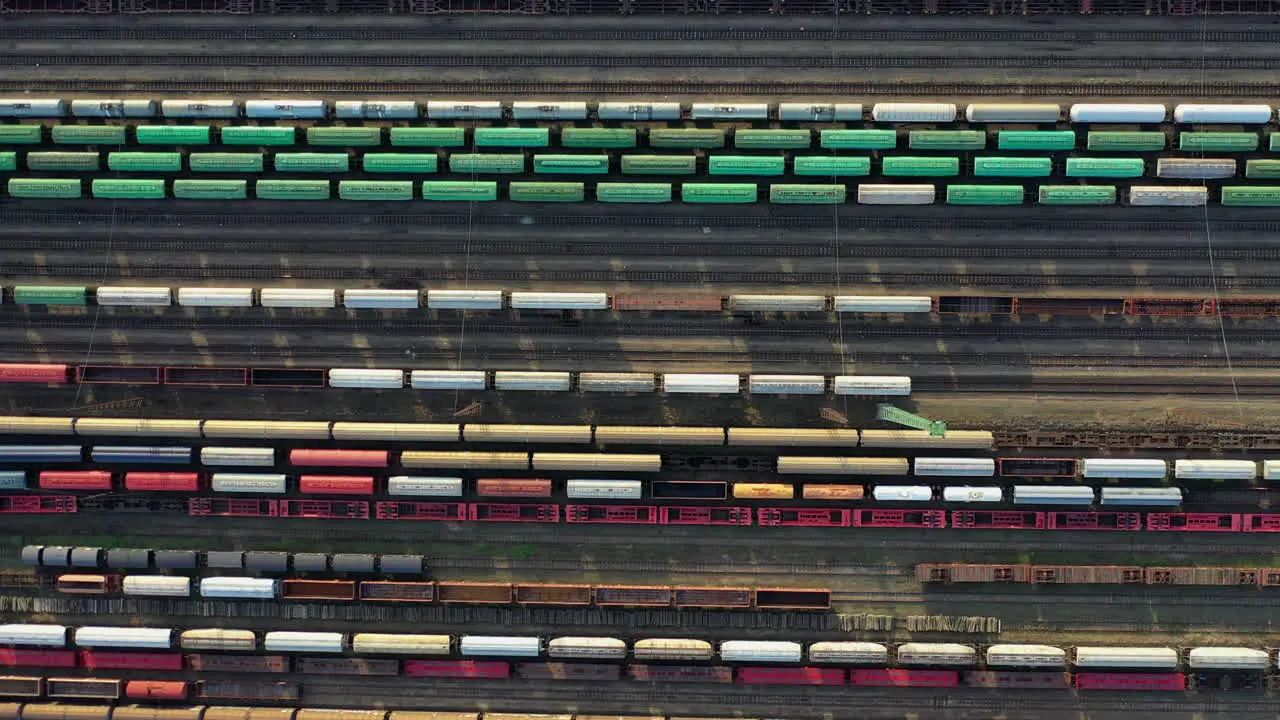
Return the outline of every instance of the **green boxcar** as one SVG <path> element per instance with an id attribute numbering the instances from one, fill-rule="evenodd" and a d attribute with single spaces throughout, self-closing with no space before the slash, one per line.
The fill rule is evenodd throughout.
<path id="1" fill-rule="evenodd" d="M 279 172 L 328 173 L 348 172 L 350 167 L 349 156 L 344 153 L 277 153 L 273 159 L 274 169 Z"/>
<path id="2" fill-rule="evenodd" d="M 344 180 L 339 182 L 339 197 L 344 200 L 381 201 L 398 201 L 413 200 L 413 181 L 356 181 Z"/>
<path id="3" fill-rule="evenodd" d="M 433 153 L 369 153 L 362 157 L 363 168 L 366 172 L 375 173 L 434 173 L 438 171 L 439 157 Z"/>
<path id="4" fill-rule="evenodd" d="M 14 291 L 14 300 L 16 304 L 49 305 L 87 305 L 87 287 L 83 286 L 15 286 Z"/>
<path id="5" fill-rule="evenodd" d="M 561 130 L 560 143 L 562 147 L 585 148 L 632 148 L 637 146 L 637 131 L 633 128 L 565 128 Z"/>
<path id="6" fill-rule="evenodd" d="M 247 180 L 212 180 L 190 179 L 176 179 L 173 186 L 175 198 L 184 199 L 247 199 Z"/>
<path id="7" fill-rule="evenodd" d="M 381 128 L 375 127 L 310 127 L 306 129 L 307 143 L 311 145 L 328 146 L 368 147 L 381 145 L 382 139 Z"/>
<path id="8" fill-rule="evenodd" d="M 33 199 L 38 198 L 55 199 L 82 198 L 82 189 L 80 179 L 63 179 L 11 178 L 7 184 L 8 193 L 11 197 Z"/>
<path id="9" fill-rule="evenodd" d="M 1075 132 L 1071 131 L 1023 131 L 1001 130 L 998 134 L 998 150 L 1058 151 L 1071 150 L 1075 148 L 1077 140 Z"/>
<path id="10" fill-rule="evenodd" d="M 811 176 L 866 176 L 870 174 L 871 162 L 868 157 L 812 156 L 795 156 L 793 166 L 793 170 L 796 175 Z"/>
<path id="11" fill-rule="evenodd" d="M 26 158 L 28 169 L 34 171 L 96 171 L 100 169 L 100 155 L 96 152 L 29 152 Z"/>
<path id="12" fill-rule="evenodd" d="M 601 202 L 628 203 L 655 203 L 670 202 L 672 198 L 672 185 L 665 183 L 597 183 L 596 188 L 596 199 Z"/>
<path id="13" fill-rule="evenodd" d="M 896 147 L 897 135 L 896 130 L 845 130 L 825 129 L 820 131 L 820 146 L 825 149 L 891 149 Z"/>
<path id="14" fill-rule="evenodd" d="M 780 156 L 774 157 L 739 156 L 711 156 L 708 162 L 710 175 L 739 175 L 776 176 L 785 174 L 785 158 Z"/>
<path id="15" fill-rule="evenodd" d="M 626 174 L 657 175 L 671 175 L 696 174 L 696 156 L 675 155 L 624 155 L 621 159 L 621 173 Z"/>
<path id="16" fill-rule="evenodd" d="M 492 201 L 497 199 L 497 183 L 492 181 L 484 182 L 428 181 L 422 183 L 423 200 L 454 201 Z"/>
<path id="17" fill-rule="evenodd" d="M 546 174 L 608 174 L 610 170 L 610 159 L 608 155 L 535 155 L 533 159 L 533 168 L 535 173 Z"/>
<path id="18" fill-rule="evenodd" d="M 1280 160 L 1248 160 L 1246 163 L 1246 170 L 1245 175 L 1247 178 L 1270 179 L 1276 179 L 1280 178 Z"/>
<path id="19" fill-rule="evenodd" d="M 579 183 L 510 182 L 509 187 L 509 200 L 521 202 L 579 202 L 585 200 L 585 184 Z"/>
<path id="20" fill-rule="evenodd" d="M 1179 136 L 1179 149 L 1185 151 L 1228 152 L 1247 152 L 1257 150 L 1259 143 L 1259 136 L 1253 133 L 1203 132 L 1181 132 Z"/>
<path id="21" fill-rule="evenodd" d="M 135 136 L 139 144 L 183 145 L 196 144 L 210 144 L 211 130 L 209 126 L 178 126 L 160 125 L 150 126 L 140 125 L 135 128 Z"/>
<path id="22" fill-rule="evenodd" d="M 713 129 L 669 128 L 654 128 L 648 132 L 648 143 L 650 147 L 691 149 L 708 148 L 721 148 L 725 146 L 725 134 L 723 130 Z"/>
<path id="23" fill-rule="evenodd" d="M 99 144 L 122 145 L 126 143 L 126 128 L 122 126 L 61 125 L 54 125 L 51 132 L 52 141 L 56 144 Z"/>
<path id="24" fill-rule="evenodd" d="M 454 154 L 449 157 L 449 168 L 451 172 L 462 173 L 520 174 L 525 172 L 525 156 L 521 154 L 467 154 Z"/>
<path id="25" fill-rule="evenodd" d="M 1280 151 L 1280 133 L 1272 133 L 1269 137 L 1269 150 L 1272 152 Z"/>
<path id="26" fill-rule="evenodd" d="M 1142 159 L 1134 158 L 1116 159 L 1094 158 L 1069 158 L 1066 163 L 1066 177 L 1095 177 L 1122 178 L 1141 177 L 1145 171 L 1145 164 Z"/>
<path id="27" fill-rule="evenodd" d="M 950 131 L 930 130 L 914 130 L 909 132 L 909 148 L 919 150 L 977 150 L 985 148 L 987 137 L 985 131 L 967 130 Z"/>
<path id="28" fill-rule="evenodd" d="M 1088 133 L 1087 148 L 1092 151 L 1107 152 L 1154 152 L 1164 150 L 1166 145 L 1166 136 L 1160 132 L 1139 132 L 1135 131 L 1117 132 L 1092 131 Z"/>
<path id="29" fill-rule="evenodd" d="M 1024 188 L 1019 185 L 949 185 L 947 188 L 946 203 L 956 205 L 1019 205 L 1024 201 Z"/>
<path id="30" fill-rule="evenodd" d="M 1069 185 L 1067 186 L 1043 186 L 1039 187 L 1038 203 L 1049 205 L 1064 205 L 1071 204 L 1096 205 L 1115 204 L 1117 200 L 1116 186 L 1085 186 Z"/>
<path id="31" fill-rule="evenodd" d="M 157 179 L 112 179 L 96 178 L 91 181 L 91 190 L 94 198 L 107 199 L 161 199 L 166 198 L 165 181 Z"/>
<path id="32" fill-rule="evenodd" d="M 107 163 L 109 169 L 114 171 L 131 172 L 145 171 L 150 172 L 178 172 L 182 170 L 182 157 L 180 153 L 124 152 L 112 152 L 108 154 Z"/>
<path id="33" fill-rule="evenodd" d="M 465 129 L 460 127 L 392 127 L 390 133 L 390 145 L 395 146 L 424 147 L 460 147 L 465 145 L 466 141 Z"/>
<path id="34" fill-rule="evenodd" d="M 1280 206 L 1280 187 L 1223 186 L 1221 190 L 1221 204 L 1225 206 L 1262 206 L 1275 207 Z"/>
<path id="35" fill-rule="evenodd" d="M 255 184 L 255 196 L 260 199 L 285 200 L 325 200 L 330 198 L 330 185 L 328 180 L 258 180 Z"/>
<path id="36" fill-rule="evenodd" d="M 741 129 L 734 132 L 734 147 L 742 149 L 806 149 L 810 147 L 812 142 L 812 136 L 810 131 L 806 129 L 773 129 L 763 130 Z"/>
<path id="37" fill-rule="evenodd" d="M 255 126 L 225 126 L 220 129 L 221 143 L 229 145 L 269 146 L 286 146 L 298 144 L 295 127 Z"/>
<path id="38" fill-rule="evenodd" d="M 769 202 L 779 204 L 840 204 L 846 202 L 847 196 L 846 185 L 787 184 L 779 184 L 770 186 Z"/>
<path id="39" fill-rule="evenodd" d="M 505 128 L 479 127 L 474 130 L 474 139 L 476 147 L 546 147 L 550 145 L 549 128 L 531 128 L 509 127 Z"/>
<path id="40" fill-rule="evenodd" d="M 0 124 L 0 144 L 39 144 L 42 140 L 42 126 L 36 125 Z"/>
<path id="41" fill-rule="evenodd" d="M 886 176 L 903 176 L 926 177 L 954 176 L 959 174 L 959 159 L 951 157 L 921 157 L 898 156 L 882 158 L 882 174 Z"/>
<path id="42" fill-rule="evenodd" d="M 0 171 L 13 171 L 17 169 L 17 153 L 12 151 L 0 152 Z"/>
<path id="43" fill-rule="evenodd" d="M 191 153 L 189 157 L 189 169 L 194 172 L 262 172 L 264 168 L 264 158 L 262 153 Z"/>
<path id="44" fill-rule="evenodd" d="M 683 202 L 690 203 L 723 203 L 742 204 L 755 203 L 757 199 L 757 188 L 756 184 L 732 183 L 686 183 L 681 186 L 681 197 Z"/>
<path id="45" fill-rule="evenodd" d="M 974 176 L 1014 177 L 1040 177 L 1052 175 L 1052 159 L 1045 157 L 981 157 L 974 160 Z"/>

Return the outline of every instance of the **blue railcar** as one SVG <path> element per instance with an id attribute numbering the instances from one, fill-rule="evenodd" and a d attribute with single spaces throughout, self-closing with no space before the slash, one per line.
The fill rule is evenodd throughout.
<path id="1" fill-rule="evenodd" d="M 91 457 L 94 462 L 111 463 L 137 463 L 186 464 L 191 462 L 191 447 L 111 446 L 94 446 L 91 451 Z"/>
<path id="2" fill-rule="evenodd" d="M 0 462 L 13 463 L 52 463 L 56 462 L 77 463 L 83 461 L 81 445 L 0 445 Z"/>

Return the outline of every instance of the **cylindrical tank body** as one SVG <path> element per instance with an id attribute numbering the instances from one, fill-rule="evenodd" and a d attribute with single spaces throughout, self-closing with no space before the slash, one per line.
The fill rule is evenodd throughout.
<path id="1" fill-rule="evenodd" d="M 95 296 L 98 305 L 109 306 L 158 306 L 167 307 L 172 301 L 170 288 L 164 287 L 103 286 L 96 289 Z"/>
<path id="2" fill-rule="evenodd" d="M 711 659 L 714 655 L 713 647 L 709 641 L 686 639 L 651 638 L 634 641 L 633 652 L 635 659 L 639 661 L 656 660 L 706 661 Z"/>
<path id="3" fill-rule="evenodd" d="M 720 644 L 720 656 L 723 661 L 734 663 L 758 662 L 781 663 L 797 663 L 802 661 L 803 655 L 803 649 L 800 643 L 785 641 L 725 641 Z"/>
<path id="4" fill-rule="evenodd" d="M 1045 645 L 1015 644 L 999 644 L 988 647 L 985 660 L 989 666 L 998 667 L 1029 668 L 1057 668 L 1066 666 L 1066 651 L 1057 647 Z"/>
<path id="5" fill-rule="evenodd" d="M 515 309 L 564 309 L 587 310 L 601 310 L 609 308 L 607 293 L 531 292 L 516 291 L 511 293 L 511 307 Z"/>
<path id="6" fill-rule="evenodd" d="M 200 458 L 203 465 L 223 465 L 269 467 L 275 465 L 275 452 L 273 448 L 227 447 L 210 447 L 201 448 Z"/>
<path id="7" fill-rule="evenodd" d="M 414 119 L 418 117 L 418 108 L 416 102 L 401 100 L 368 100 L 364 101 L 338 101 L 334 103 L 335 117 L 341 119 Z"/>
<path id="8" fill-rule="evenodd" d="M 247 100 L 244 105 L 246 118 L 275 119 L 323 119 L 326 115 L 326 109 L 325 102 L 321 100 L 301 99 L 282 99 L 278 100 Z"/>
<path id="9" fill-rule="evenodd" d="M 911 392 L 911 378 L 902 376 L 842 376 L 834 377 L 833 384 L 833 392 L 837 395 L 891 396 L 908 396 Z"/>
<path id="10" fill-rule="evenodd" d="M 598 103 L 597 115 L 600 120 L 624 120 L 639 121 L 662 120 L 679 120 L 683 116 L 680 102 L 619 101 Z"/>
<path id="11" fill-rule="evenodd" d="M 1221 647 L 1195 647 L 1188 652 L 1188 667 L 1193 670 L 1227 670 L 1264 671 L 1268 669 L 1269 663 L 1268 653 L 1264 650 L 1249 648 Z"/>
<path id="12" fill-rule="evenodd" d="M 78 117 L 131 118 L 144 118 L 155 117 L 158 111 L 158 104 L 152 100 L 124 99 L 72 99 L 71 104 L 71 113 Z"/>
<path id="13" fill-rule="evenodd" d="M 935 103 L 878 103 L 873 106 L 872 117 L 876 122 L 934 122 L 949 123 L 957 120 L 957 106 L 953 104 Z"/>
<path id="14" fill-rule="evenodd" d="M 161 101 L 161 113 L 167 118 L 236 118 L 239 114 L 239 105 L 234 99 L 197 99 L 193 100 L 173 99 Z"/>
<path id="15" fill-rule="evenodd" d="M 60 117 L 66 114 L 66 103 L 60 99 L 32 98 L 0 99 L 0 117 L 15 117 L 19 118 L 28 117 L 53 118 Z"/>
<path id="16" fill-rule="evenodd" d="M 794 499 L 794 485 L 779 483 L 734 483 L 732 487 L 732 496 L 737 499 Z"/>
<path id="17" fill-rule="evenodd" d="M 1076 506 L 1093 504 L 1095 497 L 1094 488 L 1078 486 L 1026 486 L 1021 485 L 1013 487 L 1013 504 L 1055 505 L 1071 505 Z"/>
<path id="18" fill-rule="evenodd" d="M 287 492 L 287 480 L 284 474 L 228 473 L 214 473 L 211 477 L 210 489 L 215 492 L 242 493 L 262 493 L 281 494 Z"/>
<path id="19" fill-rule="evenodd" d="M 583 120 L 587 118 L 587 103 L 580 101 L 512 101 L 512 117 L 517 120 Z"/>
<path id="20" fill-rule="evenodd" d="M 328 632 L 310 632 L 273 631 L 265 633 L 264 642 L 264 649 L 268 651 L 281 652 L 320 653 L 343 653 L 345 644 L 345 637 L 344 633 Z"/>
<path id="21" fill-rule="evenodd" d="M 548 656 L 552 658 L 567 658 L 621 660 L 625 658 L 627 653 L 627 645 L 623 640 L 615 638 L 593 637 L 555 637 L 548 642 Z"/>
<path id="22" fill-rule="evenodd" d="M 970 122 L 1047 123 L 1056 123 L 1061 117 L 1061 108 L 1055 104 L 1013 104 L 982 103 L 968 105 L 965 113 L 966 119 Z"/>
<path id="23" fill-rule="evenodd" d="M 396 369 L 371 369 L 354 368 L 350 369 L 329 369 L 329 386 L 337 388 L 396 389 L 404 388 L 404 371 Z"/>
<path id="24" fill-rule="evenodd" d="M 451 639 L 449 635 L 393 634 L 358 633 L 352 637 L 352 651 L 356 654 L 448 655 L 451 651 Z"/>
<path id="25" fill-rule="evenodd" d="M 505 390 L 528 391 L 556 391 L 563 392 L 571 389 L 571 378 L 569 372 L 534 372 L 512 371 L 496 371 L 494 375 L 494 389 L 501 391 Z"/>
<path id="26" fill-rule="evenodd" d="M 494 310 L 503 308 L 503 293 L 499 290 L 429 290 L 427 294 L 428 307 L 432 309 Z"/>
<path id="27" fill-rule="evenodd" d="M 253 288 L 223 288 L 183 287 L 178 289 L 177 298 L 179 305 L 194 307 L 251 307 L 253 303 Z"/>
<path id="28" fill-rule="evenodd" d="M 954 458 L 916 457 L 913 463 L 914 474 L 918 476 L 937 477 L 989 477 L 995 475 L 995 461 L 991 458 Z"/>
<path id="29" fill-rule="evenodd" d="M 1101 492 L 1101 505 L 1119 505 L 1153 507 L 1175 507 L 1181 504 L 1183 499 L 1181 488 L 1172 487 L 1160 488 L 1122 488 L 1102 487 Z"/>
<path id="30" fill-rule="evenodd" d="M 977 665 L 977 652 L 975 648 L 965 645 L 953 643 L 922 643 L 910 642 L 899 646 L 897 656 L 899 665 L 914 666 L 926 665 L 933 666 L 964 667 Z"/>
<path id="31" fill-rule="evenodd" d="M 1084 646 L 1076 648 L 1075 665 L 1080 668 L 1126 668 L 1150 670 L 1162 670 L 1175 671 L 1179 665 L 1178 653 L 1175 649 L 1166 647 L 1095 647 Z"/>
<path id="32" fill-rule="evenodd" d="M 322 449 L 295 448 L 290 451 L 290 463 L 300 466 L 341 467 L 387 467 L 389 463 L 389 452 L 385 450 Z"/>
<path id="33" fill-rule="evenodd" d="M 418 290 L 368 289 L 348 289 L 343 291 L 343 305 L 348 308 L 357 309 L 415 309 L 419 307 L 420 297 Z"/>
<path id="34" fill-rule="evenodd" d="M 542 650 L 542 641 L 539 637 L 463 635 L 459 642 L 460 654 L 466 657 L 538 657 Z"/>
<path id="35" fill-rule="evenodd" d="M 337 303 L 337 292 L 333 289 L 300 289 L 278 288 L 265 288 L 260 291 L 260 302 L 263 307 L 274 308 L 335 308 Z"/>
<path id="36" fill-rule="evenodd" d="M 923 486 L 877 485 L 873 490 L 873 497 L 876 501 L 889 502 L 930 502 L 933 498 L 933 493 L 931 487 Z"/>
<path id="37" fill-rule="evenodd" d="M 566 484 L 566 496 L 571 499 L 621 499 L 636 500 L 641 499 L 643 491 L 642 481 L 634 480 L 582 479 L 569 479 Z"/>
<path id="38" fill-rule="evenodd" d="M 769 103 L 693 103 L 691 109 L 691 117 L 695 119 L 708 120 L 764 120 L 769 118 Z"/>
<path id="39" fill-rule="evenodd" d="M 1272 119 L 1272 108 L 1268 105 L 1179 104 L 1175 107 L 1174 118 L 1177 123 L 1198 124 L 1266 124 Z"/>
<path id="40" fill-rule="evenodd" d="M 855 103 L 793 103 L 786 102 L 779 103 L 777 113 L 778 119 L 785 122 L 789 121 L 808 122 L 828 122 L 861 121 L 863 114 L 863 105 Z"/>
<path id="41" fill-rule="evenodd" d="M 1101 458 L 1084 458 L 1082 464 L 1082 476 L 1086 478 L 1147 479 L 1162 479 L 1167 475 L 1168 469 L 1165 461 L 1158 459 L 1123 459 Z"/>
<path id="42" fill-rule="evenodd" d="M 223 651 L 254 652 L 257 647 L 257 636 L 253 631 L 216 628 L 187 630 L 180 634 L 180 645 L 183 649 L 194 650 L 214 650 Z"/>
<path id="43" fill-rule="evenodd" d="M 1258 467 L 1256 462 L 1251 460 L 1210 460 L 1180 459 L 1175 461 L 1175 478 L 1181 479 L 1234 480 L 1252 480 L 1256 478 L 1258 473 Z"/>
<path id="44" fill-rule="evenodd" d="M 1072 122 L 1083 123 L 1160 123 L 1164 121 L 1167 111 L 1163 104 L 1096 104 L 1084 103 L 1071 105 L 1070 116 Z"/>
<path id="45" fill-rule="evenodd" d="M 78 627 L 73 634 L 75 646 L 84 647 L 159 649 L 168 649 L 172 647 L 174 631 L 170 628 L 105 627 L 98 626 Z"/>
<path id="46" fill-rule="evenodd" d="M 997 503 L 1002 501 L 1003 493 L 1000 487 L 947 486 L 943 491 L 943 501 L 950 503 Z"/>
<path id="47" fill-rule="evenodd" d="M 579 377 L 579 391 L 586 392 L 654 392 L 656 388 L 656 376 L 652 373 L 612 373 L 580 372 Z"/>
<path id="48" fill-rule="evenodd" d="M 863 642 L 824 641 L 815 643 L 810 646 L 808 651 L 810 663 L 828 663 L 858 665 L 887 665 L 889 649 L 881 643 Z"/>
<path id="49" fill-rule="evenodd" d="M 855 457 L 831 457 L 825 456 L 807 457 L 779 456 L 777 466 L 779 474 L 863 474 L 886 475 L 906 475 L 909 468 L 907 458 Z"/>
<path id="50" fill-rule="evenodd" d="M 677 373 L 667 373 L 662 378 L 662 386 L 665 393 L 711 394 L 736 394 L 740 392 L 741 377 L 735 374 Z"/>
<path id="51" fill-rule="evenodd" d="M 427 102 L 427 116 L 432 119 L 467 120 L 497 120 L 502 118 L 503 109 L 500 101 L 454 100 L 433 100 Z"/>
<path id="52" fill-rule="evenodd" d="M 191 593 L 191 579 L 187 577 L 151 575 L 129 575 L 124 578 L 122 586 L 124 594 L 128 596 L 145 596 L 188 597 Z"/>
<path id="53" fill-rule="evenodd" d="M 410 386 L 415 389 L 442 390 L 484 390 L 487 386 L 486 371 L 481 371 L 412 370 L 410 374 Z"/>
<path id="54" fill-rule="evenodd" d="M 200 580 L 200 585 L 199 589 L 201 597 L 210 598 L 253 599 L 276 599 L 278 592 L 278 581 L 268 578 L 230 577 L 207 577 Z"/>

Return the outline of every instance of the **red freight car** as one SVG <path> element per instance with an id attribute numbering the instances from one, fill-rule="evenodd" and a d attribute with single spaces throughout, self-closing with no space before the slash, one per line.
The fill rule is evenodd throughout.
<path id="1" fill-rule="evenodd" d="M 1280 532 L 1280 514 L 1276 513 L 1265 513 L 1261 514 L 1247 514 L 1243 516 L 1243 532 Z"/>
<path id="2" fill-rule="evenodd" d="M 629 666 L 628 670 L 632 678 L 638 681 L 648 682 L 730 683 L 733 679 L 733 668 L 724 666 L 690 666 L 668 665 L 650 665 L 641 664 Z"/>
<path id="3" fill-rule="evenodd" d="M 74 668 L 77 664 L 76 652 L 71 650 L 24 650 L 0 648 L 0 665 L 15 667 L 31 667 Z"/>
<path id="4" fill-rule="evenodd" d="M 857 687 L 906 687 L 929 688 L 953 688 L 959 686 L 959 671 L 929 670 L 880 669 L 854 669 L 849 671 L 849 685 Z"/>
<path id="5" fill-rule="evenodd" d="M 947 512 L 942 510 L 879 510 L 862 509 L 854 511 L 854 527 L 919 528 L 945 528 Z"/>
<path id="6" fill-rule="evenodd" d="M 354 501 L 302 500 L 287 500 L 278 502 L 279 517 L 294 518 L 331 519 L 369 519 L 369 503 Z"/>
<path id="7" fill-rule="evenodd" d="M 126 697 L 134 699 L 179 701 L 187 698 L 189 690 L 188 682 L 181 681 L 135 680 L 131 680 L 126 683 L 125 690 Z"/>
<path id="8" fill-rule="evenodd" d="M 655 506 L 574 505 L 566 505 L 565 510 L 565 518 L 568 523 L 634 524 L 657 524 L 659 517 L 659 508 Z"/>
<path id="9" fill-rule="evenodd" d="M 762 526 L 826 527 L 849 527 L 852 523 L 852 511 L 848 509 L 822 508 L 759 508 L 757 512 L 757 523 Z"/>
<path id="10" fill-rule="evenodd" d="M 351 495 L 372 495 L 374 491 L 374 477 L 370 476 L 308 475 L 301 475 L 299 479 L 299 489 L 304 494 Z"/>
<path id="11" fill-rule="evenodd" d="M 40 514 L 73 513 L 77 512 L 78 506 L 76 497 L 71 495 L 8 495 L 0 497 L 0 514 Z"/>
<path id="12" fill-rule="evenodd" d="M 357 467 L 380 468 L 389 466 L 389 452 L 384 450 L 313 449 L 291 449 L 290 454 L 290 464 L 297 466 L 335 467 Z"/>
<path id="13" fill-rule="evenodd" d="M 459 521 L 467 520 L 467 503 L 431 502 L 385 502 L 375 502 L 375 518 L 381 520 Z"/>
<path id="14" fill-rule="evenodd" d="M 1098 672 L 1078 672 L 1076 676 L 1076 687 L 1080 690 L 1149 691 L 1182 691 L 1186 689 L 1186 675 L 1179 673 L 1120 673 Z"/>
<path id="15" fill-rule="evenodd" d="M 1101 530 L 1136 531 L 1142 529 L 1142 514 L 1135 512 L 1092 512 L 1058 511 L 1048 513 L 1048 529 Z"/>
<path id="16" fill-rule="evenodd" d="M 113 489 L 111 472 L 103 471 L 42 471 L 39 475 L 38 485 L 41 489 L 99 491 Z"/>
<path id="17" fill-rule="evenodd" d="M 508 679 L 510 675 L 510 663 L 500 662 L 460 660 L 405 660 L 403 676 L 411 677 L 498 679 Z"/>
<path id="18" fill-rule="evenodd" d="M 183 671 L 183 656 L 179 653 L 119 652 L 106 652 L 85 650 L 80 652 L 81 665 L 88 670 L 115 669 L 130 669 L 164 671 Z"/>
<path id="19" fill-rule="evenodd" d="M 126 490 L 141 491 L 195 492 L 200 490 L 200 477 L 198 473 L 162 472 L 126 472 L 124 481 Z"/>
<path id="20" fill-rule="evenodd" d="M 121 579 L 119 575 L 81 574 L 65 574 L 59 576 L 56 581 L 56 591 L 71 594 L 85 594 L 102 595 L 117 592 L 121 585 Z"/>
<path id="21" fill-rule="evenodd" d="M 279 655 L 269 655 L 263 656 L 247 655 L 193 654 L 186 656 L 187 666 L 194 672 L 268 673 L 286 673 L 291 671 L 290 658 Z"/>
<path id="22" fill-rule="evenodd" d="M 558 523 L 560 519 L 560 506 L 553 504 L 510 504 L 476 503 L 469 505 L 469 513 L 468 518 L 473 521 Z"/>
<path id="23" fill-rule="evenodd" d="M 15 363 L 0 363 L 0 383 L 10 382 L 15 383 L 40 383 L 63 384 L 68 382 L 70 367 L 64 364 L 37 364 Z"/>
<path id="24" fill-rule="evenodd" d="M 666 525 L 731 525 L 748 526 L 752 524 L 753 518 L 752 509 L 747 507 L 737 507 L 663 506 L 660 513 L 660 523 Z"/>
<path id="25" fill-rule="evenodd" d="M 829 668 L 797 667 L 743 667 L 738 670 L 739 683 L 761 685 L 844 685 L 846 681 L 844 670 Z"/>
<path id="26" fill-rule="evenodd" d="M 550 497 L 552 493 L 552 481 L 547 479 L 505 479 L 481 478 L 476 481 L 476 495 L 483 497 Z"/>
<path id="27" fill-rule="evenodd" d="M 1224 532 L 1240 532 L 1242 525 L 1242 515 L 1226 513 L 1154 513 L 1147 513 L 1147 530 L 1154 531 Z"/>
<path id="28" fill-rule="evenodd" d="M 1042 512 L 1012 511 L 975 511 L 966 510 L 951 512 L 951 524 L 953 528 L 966 529 L 1044 529 L 1046 525 L 1046 514 Z"/>

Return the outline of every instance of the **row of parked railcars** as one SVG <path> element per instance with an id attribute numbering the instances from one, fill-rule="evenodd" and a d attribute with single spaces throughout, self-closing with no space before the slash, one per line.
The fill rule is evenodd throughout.
<path id="1" fill-rule="evenodd" d="M 1267 568 L 1188 566 L 1122 566 L 1034 565 L 1019 564 L 1009 565 L 953 563 L 925 563 L 916 566 L 916 579 L 925 584 L 977 584 L 986 583 L 1056 585 L 1069 584 L 1082 585 L 1169 585 L 1180 586 L 1272 588 L 1280 587 L 1280 568 Z"/>

